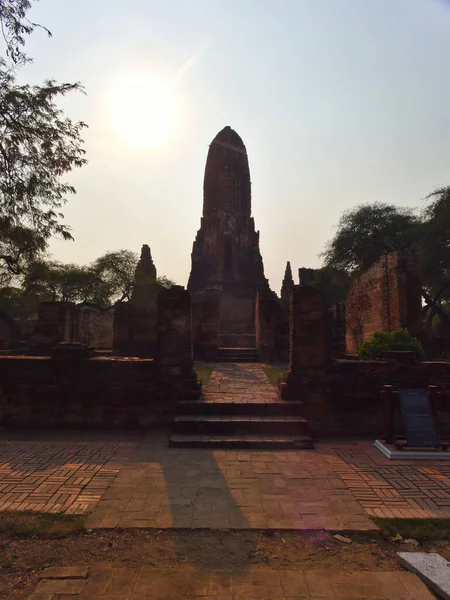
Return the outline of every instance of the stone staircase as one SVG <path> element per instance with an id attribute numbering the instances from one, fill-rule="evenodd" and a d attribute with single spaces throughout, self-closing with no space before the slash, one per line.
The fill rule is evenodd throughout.
<path id="1" fill-rule="evenodd" d="M 219 346 L 217 354 L 217 362 L 242 363 L 240 362 L 258 363 L 260 360 L 259 355 L 259 351 L 255 348 L 248 348 L 246 347 L 242 348 L 220 347 Z"/>
<path id="2" fill-rule="evenodd" d="M 227 402 L 207 402 L 200 400 L 180 402 L 179 411 L 173 422 L 173 432 L 169 442 L 170 446 L 196 448 L 275 449 L 313 449 L 313 444 L 306 419 L 302 415 L 302 402 L 255 403 Z"/>

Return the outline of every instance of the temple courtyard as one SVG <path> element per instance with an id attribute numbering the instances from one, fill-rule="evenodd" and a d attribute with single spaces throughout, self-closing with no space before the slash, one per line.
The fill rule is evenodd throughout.
<path id="1" fill-rule="evenodd" d="M 450 518 L 450 463 L 435 461 L 389 461 L 374 448 L 372 440 L 338 439 L 318 442 L 313 450 L 258 450 L 169 447 L 170 431 L 152 430 L 144 432 L 3 432 L 0 448 L 0 512 L 29 517 L 30 512 L 79 516 L 85 533 L 82 540 L 106 546 L 104 561 L 90 556 L 87 550 L 76 558 L 63 555 L 48 564 L 50 571 L 41 568 L 34 575 L 35 593 L 8 597 L 36 600 L 67 598 L 198 598 L 228 599 L 276 598 L 433 598 L 416 576 L 402 571 L 394 560 L 395 548 L 365 564 L 366 543 L 383 545 L 375 517 L 400 518 Z M 261 365 L 240 363 L 236 368 L 228 364 L 218 364 L 206 389 L 204 402 L 276 402 L 276 395 Z M 146 535 L 149 530 L 169 537 L 188 562 L 175 566 L 136 558 L 132 551 L 146 540 L 126 536 Z M 205 547 L 222 535 L 228 540 L 242 534 L 242 550 L 247 546 L 245 564 L 214 560 L 211 554 L 199 558 L 189 545 L 189 537 L 203 535 Z M 280 548 L 261 565 L 255 559 L 257 537 L 272 533 L 285 548 L 280 551 L 285 560 L 279 565 Z M 303 556 L 298 540 L 318 556 L 301 564 L 291 564 L 296 551 Z M 357 552 L 356 539 L 350 547 L 332 538 L 336 532 L 366 540 Z M 345 555 L 332 564 L 323 564 L 324 556 L 337 544 L 336 552 Z M 121 555 L 111 564 L 108 552 L 112 546 L 121 546 Z M 158 548 L 161 538 L 153 539 L 151 549 Z M 5 555 L 6 546 L 1 546 L 0 553 Z"/>

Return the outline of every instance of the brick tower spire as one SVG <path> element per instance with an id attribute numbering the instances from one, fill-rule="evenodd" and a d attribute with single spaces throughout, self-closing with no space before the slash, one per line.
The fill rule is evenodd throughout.
<path id="1" fill-rule="evenodd" d="M 259 247 L 259 232 L 255 231 L 254 220 L 251 215 L 251 188 L 249 167 L 246 149 L 242 140 L 236 132 L 227 126 L 215 136 L 209 148 L 205 170 L 203 193 L 203 214 L 200 227 L 193 245 L 192 256 L 192 266 L 187 289 L 193 294 L 201 294 L 208 288 L 221 289 L 220 327 L 222 331 L 233 329 L 254 329 L 254 306 L 258 289 L 269 289 L 268 282 L 264 275 L 264 269 Z"/>
<path id="2" fill-rule="evenodd" d="M 292 274 L 291 265 L 289 260 L 286 266 L 284 278 L 282 283 L 281 292 L 281 299 L 283 303 L 287 306 L 289 303 L 289 296 L 294 287 L 294 282 Z"/>

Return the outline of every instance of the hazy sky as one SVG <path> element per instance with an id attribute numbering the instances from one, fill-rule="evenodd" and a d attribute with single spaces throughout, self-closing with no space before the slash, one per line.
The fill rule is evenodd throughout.
<path id="1" fill-rule="evenodd" d="M 139 251 L 142 244 L 149 243 L 158 272 L 185 286 L 189 275 L 191 247 L 201 218 L 203 173 L 209 142 L 227 124 L 242 136 L 249 155 L 252 184 L 252 205 L 267 277 L 278 293 L 287 259 L 294 268 L 320 266 L 318 255 L 330 237 L 342 211 L 359 203 L 379 201 L 420 207 L 426 194 L 439 184 L 450 184 L 450 3 L 442 0 L 127 0 L 40 0 L 30 15 L 53 32 L 51 40 L 38 30 L 27 42 L 27 49 L 35 63 L 22 71 L 22 78 L 36 83 L 45 78 L 82 82 L 88 95 L 74 94 L 62 104 L 70 117 L 90 124 L 85 135 L 89 164 L 68 177 L 78 191 L 65 208 L 66 222 L 71 225 L 76 242 L 54 242 L 50 245 L 55 259 L 86 264 L 108 250 L 124 248 Z"/>

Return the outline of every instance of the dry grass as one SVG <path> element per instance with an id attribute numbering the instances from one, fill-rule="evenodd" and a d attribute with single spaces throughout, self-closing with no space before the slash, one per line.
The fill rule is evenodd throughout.
<path id="1" fill-rule="evenodd" d="M 266 364 L 262 365 L 264 370 L 272 385 L 277 386 L 279 379 L 282 379 L 285 375 L 287 371 L 287 365 L 281 364 L 276 364 L 270 365 Z"/>
<path id="2" fill-rule="evenodd" d="M 203 385 L 207 385 L 213 371 L 214 371 L 216 364 L 214 363 L 197 362 L 194 364 L 194 368 L 197 374 L 198 379 L 202 379 Z"/>
<path id="3" fill-rule="evenodd" d="M 386 535 L 393 537 L 400 536 L 404 539 L 414 538 L 418 541 L 423 542 L 439 540 L 446 540 L 450 539 L 450 519 L 426 519 L 374 518 L 374 520 L 382 532 Z"/>
<path id="4" fill-rule="evenodd" d="M 82 531 L 84 523 L 84 517 L 77 515 L 67 515 L 44 513 L 26 512 L 10 512 L 6 511 L 2 513 L 0 521 L 0 537 L 12 538 L 16 537 L 23 538 L 56 539 L 64 538 L 73 535 Z"/>

